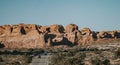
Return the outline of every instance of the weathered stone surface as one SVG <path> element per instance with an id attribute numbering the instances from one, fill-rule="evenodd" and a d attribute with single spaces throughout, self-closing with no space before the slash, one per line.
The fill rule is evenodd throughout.
<path id="1" fill-rule="evenodd" d="M 6 36 L 11 34 L 11 26 L 9 25 L 3 25 L 5 26 L 0 26 L 0 38 L 2 36 Z"/>
<path id="2" fill-rule="evenodd" d="M 65 29 L 65 32 L 68 33 L 73 32 L 77 30 L 78 30 L 78 26 L 74 24 L 68 24 Z"/>
<path id="3" fill-rule="evenodd" d="M 78 41 L 80 37 L 78 34 L 80 33 L 78 29 L 78 26 L 74 24 L 68 24 L 65 29 L 65 32 L 64 37 L 69 41 L 67 42 L 72 44 L 70 45 L 74 45 L 78 44 Z"/>
<path id="4" fill-rule="evenodd" d="M 72 46 L 76 45 L 87 44 L 91 42 L 103 39 L 115 39 L 120 38 L 120 30 L 110 31 L 104 31 L 98 32 L 92 31 L 88 28 L 84 28 L 80 30 L 79 30 L 77 25 L 73 24 L 71 24 L 67 25 L 65 29 L 63 29 L 65 28 L 61 25 L 56 24 L 48 26 L 44 26 L 33 24 L 26 24 L 20 23 L 22 24 L 12 25 L 6 25 L 0 26 L 0 48 L 43 48 L 57 46 L 61 45 L 66 46 Z"/>
<path id="5" fill-rule="evenodd" d="M 2 26 L 0 26 L 0 35 L 3 36 L 5 28 Z"/>
<path id="6" fill-rule="evenodd" d="M 82 40 L 84 44 L 88 43 L 94 40 L 93 36 L 92 35 L 92 31 L 88 28 L 84 28 L 80 30 L 80 31 L 82 35 L 83 40 Z"/>
<path id="7" fill-rule="evenodd" d="M 81 34 L 84 35 L 90 35 L 91 34 L 91 30 L 88 28 L 84 28 L 80 30 Z"/>
<path id="8" fill-rule="evenodd" d="M 50 28 L 50 32 L 53 33 L 63 33 L 64 31 L 64 27 L 62 25 L 54 24 L 55 25 L 51 25 Z"/>
<path id="9" fill-rule="evenodd" d="M 11 29 L 11 35 L 14 36 L 21 35 L 21 26 L 15 25 L 13 25 Z"/>
<path id="10" fill-rule="evenodd" d="M 97 37 L 99 39 L 105 38 L 107 36 L 107 32 L 103 31 L 102 32 L 98 32 Z"/>
<path id="11" fill-rule="evenodd" d="M 38 29 L 38 31 L 42 33 L 46 33 L 50 32 L 50 27 L 48 26 L 40 26 Z"/>

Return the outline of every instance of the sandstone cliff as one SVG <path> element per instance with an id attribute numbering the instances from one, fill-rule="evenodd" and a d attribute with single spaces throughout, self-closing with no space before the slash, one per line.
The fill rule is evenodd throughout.
<path id="1" fill-rule="evenodd" d="M 71 46 L 84 44 L 88 44 L 88 43 L 103 39 L 116 39 L 120 38 L 120 30 L 110 31 L 104 31 L 98 32 L 92 31 L 88 28 L 84 28 L 80 30 L 79 30 L 77 25 L 73 24 L 70 24 L 65 27 L 61 26 L 63 25 L 56 24 L 48 26 L 44 26 L 33 24 L 19 24 L 15 25 L 6 25 L 0 26 L 0 48 L 40 48 L 56 46 L 62 45 L 65 46 Z"/>

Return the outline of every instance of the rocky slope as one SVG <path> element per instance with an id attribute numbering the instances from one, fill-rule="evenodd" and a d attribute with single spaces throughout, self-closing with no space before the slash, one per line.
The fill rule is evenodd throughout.
<path id="1" fill-rule="evenodd" d="M 92 31 L 88 28 L 84 28 L 80 30 L 79 30 L 77 25 L 73 24 L 69 24 L 65 27 L 61 26 L 63 25 L 56 24 L 48 26 L 44 26 L 33 24 L 18 24 L 16 25 L 6 25 L 0 26 L 0 48 L 44 48 L 49 47 L 62 45 L 65 46 L 72 46 L 76 45 L 87 44 L 91 42 L 97 41 L 103 39 L 116 39 L 120 38 L 120 30 L 110 31 L 102 31 L 98 32 Z"/>

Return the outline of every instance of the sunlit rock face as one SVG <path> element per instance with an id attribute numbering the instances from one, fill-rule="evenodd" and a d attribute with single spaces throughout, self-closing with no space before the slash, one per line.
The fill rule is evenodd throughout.
<path id="1" fill-rule="evenodd" d="M 65 32 L 68 33 L 74 32 L 78 30 L 78 26 L 75 24 L 68 24 L 65 29 Z"/>
<path id="2" fill-rule="evenodd" d="M 79 30 L 77 25 L 75 24 L 69 24 L 65 27 L 63 27 L 63 26 L 59 24 L 55 24 L 46 26 L 44 26 L 33 24 L 26 24 L 20 23 L 22 24 L 10 25 L 6 25 L 0 26 L 0 48 L 44 48 L 58 46 L 70 46 L 70 47 L 72 46 L 84 44 L 88 44 L 88 43 L 102 39 L 116 39 L 120 38 L 120 30 L 110 31 L 104 31 L 98 32 L 92 31 L 88 28 L 83 28 Z"/>
<path id="3" fill-rule="evenodd" d="M 55 25 L 50 25 L 50 32 L 53 33 L 63 33 L 64 31 L 64 27 L 62 25 L 54 24 Z"/>
<path id="4" fill-rule="evenodd" d="M 11 29 L 11 25 L 2 25 L 4 26 L 0 26 L 0 37 L 5 36 L 9 36 L 10 35 L 12 30 Z"/>

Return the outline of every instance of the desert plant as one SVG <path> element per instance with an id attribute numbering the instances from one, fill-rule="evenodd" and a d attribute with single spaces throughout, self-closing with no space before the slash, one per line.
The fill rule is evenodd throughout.
<path id="1" fill-rule="evenodd" d="M 32 59 L 32 57 L 28 55 L 25 55 L 24 58 L 25 63 L 31 63 Z"/>
<path id="2" fill-rule="evenodd" d="M 98 58 L 93 58 L 95 59 L 91 59 L 91 61 L 92 65 L 101 65 L 102 61 Z"/>
<path id="3" fill-rule="evenodd" d="M 0 58 L 0 62 L 3 62 L 3 58 L 1 56 Z"/>
<path id="4" fill-rule="evenodd" d="M 33 52 L 34 50 L 35 49 L 32 48 L 28 49 L 28 52 Z"/>
<path id="5" fill-rule="evenodd" d="M 69 50 L 68 52 L 64 52 L 54 53 L 51 58 L 51 61 L 52 65 L 67 65 L 65 64 L 70 65 L 84 65 L 84 62 L 83 61 L 86 56 L 86 54 L 82 52 L 80 52 L 73 50 Z"/>
<path id="6" fill-rule="evenodd" d="M 18 51 L 14 49 L 12 52 L 13 55 L 15 55 L 19 54 L 19 51 Z"/>
<path id="7" fill-rule="evenodd" d="M 65 64 L 69 65 L 83 65 L 84 64 L 82 59 L 74 57 L 69 57 L 64 59 L 66 60 L 62 62 L 64 63 L 64 65 L 67 65 Z"/>
<path id="8" fill-rule="evenodd" d="M 115 52 L 115 58 L 120 58 L 120 48 L 118 48 Z"/>
<path id="9" fill-rule="evenodd" d="M 86 58 L 86 53 L 82 52 L 78 52 L 73 56 L 76 58 L 80 58 L 78 59 L 84 60 L 85 56 Z"/>
<path id="10" fill-rule="evenodd" d="M 106 59 L 101 63 L 105 65 L 110 65 L 110 60 L 109 59 Z"/>
<path id="11" fill-rule="evenodd" d="M 22 65 L 18 62 L 11 62 L 13 63 L 9 63 L 9 65 Z"/>
<path id="12" fill-rule="evenodd" d="M 10 51 L 6 50 L 4 50 L 3 53 L 6 54 L 10 54 Z"/>

